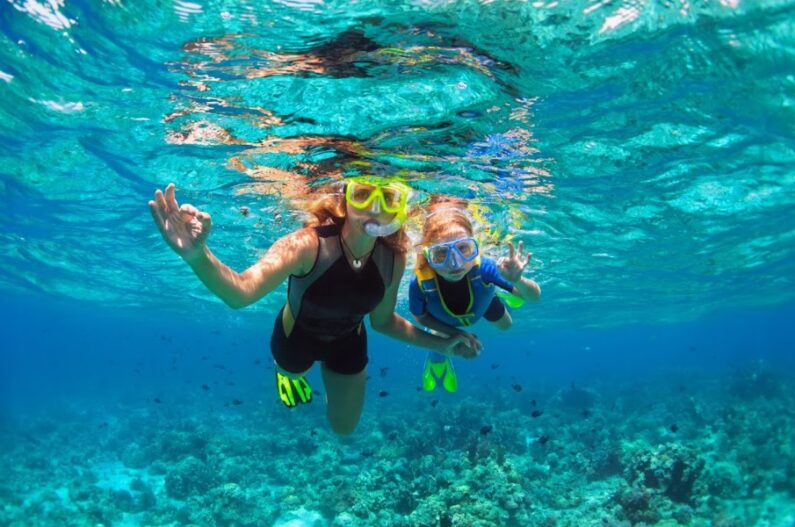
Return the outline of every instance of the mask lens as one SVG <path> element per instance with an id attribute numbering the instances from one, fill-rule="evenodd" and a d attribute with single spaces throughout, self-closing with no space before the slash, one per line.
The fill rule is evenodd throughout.
<path id="1" fill-rule="evenodd" d="M 351 183 L 352 187 L 349 196 L 349 201 L 355 205 L 364 206 L 375 190 L 374 186 L 358 183 Z"/>
<path id="2" fill-rule="evenodd" d="M 430 248 L 429 253 L 429 259 L 432 264 L 438 266 L 443 265 L 447 259 L 450 249 L 446 246 L 438 246 Z"/>
<path id="3" fill-rule="evenodd" d="M 395 188 L 387 187 L 382 187 L 382 193 L 384 197 L 384 207 L 387 212 L 396 212 L 399 210 L 402 199 L 403 193 L 401 190 Z"/>
<path id="4" fill-rule="evenodd" d="M 476 242 L 472 239 L 467 239 L 459 241 L 456 245 L 456 248 L 464 259 L 470 260 L 476 256 L 478 252 L 478 248 Z"/>

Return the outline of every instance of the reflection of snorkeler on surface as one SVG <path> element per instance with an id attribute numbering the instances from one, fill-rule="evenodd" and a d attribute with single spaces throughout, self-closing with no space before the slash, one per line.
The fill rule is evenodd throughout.
<path id="1" fill-rule="evenodd" d="M 479 342 L 457 336 L 435 336 L 412 325 L 394 312 L 399 286 L 406 262 L 406 235 L 402 227 L 408 213 L 411 189 L 401 182 L 382 178 L 350 178 L 342 191 L 326 195 L 316 200 L 309 210 L 312 216 L 306 227 L 278 239 L 257 263 L 239 273 L 226 266 L 208 248 L 206 242 L 212 227 L 210 215 L 186 204 L 178 206 L 173 184 L 168 185 L 164 193 L 158 190 L 149 205 L 153 218 L 168 245 L 185 260 L 206 287 L 232 308 L 241 308 L 254 303 L 272 291 L 285 280 L 289 280 L 288 299 L 275 321 L 270 347 L 278 368 L 276 388 L 283 403 L 290 406 L 311 401 L 311 390 L 304 377 L 315 362 L 320 362 L 327 400 L 327 416 L 333 431 L 343 435 L 352 433 L 358 422 L 363 408 L 368 361 L 366 329 L 362 321 L 367 314 L 374 329 L 399 340 L 447 354 L 474 358 L 479 352 Z"/>

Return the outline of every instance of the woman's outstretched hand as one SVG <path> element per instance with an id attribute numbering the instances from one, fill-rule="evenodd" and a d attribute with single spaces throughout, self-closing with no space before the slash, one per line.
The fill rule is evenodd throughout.
<path id="1" fill-rule="evenodd" d="M 155 191 L 154 200 L 149 202 L 149 207 L 155 222 L 168 245 L 180 256 L 189 262 L 202 254 L 208 236 L 212 227 L 211 215 L 200 211 L 191 205 L 185 204 L 180 207 L 176 201 L 174 184 L 170 183 L 163 194 L 159 189 Z"/>

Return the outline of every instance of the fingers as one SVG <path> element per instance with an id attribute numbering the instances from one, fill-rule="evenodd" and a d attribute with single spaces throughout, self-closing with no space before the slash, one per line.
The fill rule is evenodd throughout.
<path id="1" fill-rule="evenodd" d="M 180 209 L 175 197 L 175 186 L 173 183 L 169 183 L 165 190 L 165 198 L 168 205 L 168 212 L 175 212 Z"/>
<path id="2" fill-rule="evenodd" d="M 509 251 L 509 257 L 512 261 L 514 259 L 515 255 L 515 251 L 513 243 L 510 241 L 508 241 Z"/>
<path id="3" fill-rule="evenodd" d="M 154 201 L 149 201 L 148 203 L 150 211 L 155 222 L 161 230 L 164 228 L 165 219 L 161 207 Z"/>

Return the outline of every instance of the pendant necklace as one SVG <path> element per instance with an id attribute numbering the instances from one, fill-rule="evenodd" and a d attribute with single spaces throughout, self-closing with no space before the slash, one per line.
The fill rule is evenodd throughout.
<path id="1" fill-rule="evenodd" d="M 360 270 L 362 266 L 362 259 L 370 255 L 375 247 L 360 257 L 356 257 L 348 246 L 344 239 L 342 235 L 340 234 L 339 238 L 341 242 L 344 247 L 348 252 L 352 259 L 352 265 L 355 270 Z"/>

